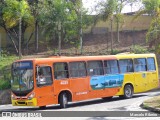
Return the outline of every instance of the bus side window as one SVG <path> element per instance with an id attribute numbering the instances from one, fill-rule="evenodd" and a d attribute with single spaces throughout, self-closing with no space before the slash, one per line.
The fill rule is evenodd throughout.
<path id="1" fill-rule="evenodd" d="M 71 62 L 69 63 L 69 67 L 70 71 L 69 69 L 70 73 L 70 77 L 85 77 L 86 75 L 86 67 L 85 62 Z"/>
<path id="2" fill-rule="evenodd" d="M 147 71 L 147 67 L 146 60 L 145 58 L 137 58 L 135 59 L 134 60 L 134 71 L 136 72 L 143 71 Z"/>
<path id="3" fill-rule="evenodd" d="M 122 73 L 133 72 L 133 64 L 132 59 L 122 59 L 120 60 L 119 61 L 120 73 Z"/>
<path id="4" fill-rule="evenodd" d="M 40 70 L 36 72 L 38 72 L 37 77 L 37 86 L 40 87 L 38 86 L 51 85 L 53 83 L 52 78 L 52 76 L 51 67 L 47 66 L 41 66 L 41 68 L 40 66 L 38 70 Z"/>
<path id="5" fill-rule="evenodd" d="M 54 63 L 53 67 L 54 65 L 54 78 L 57 79 L 64 79 L 69 77 L 68 70 L 68 64 L 66 63 Z"/>
<path id="6" fill-rule="evenodd" d="M 97 75 L 103 75 L 104 74 L 103 69 L 103 65 L 102 61 L 89 61 L 88 64 L 88 72 L 90 76 Z"/>
<path id="7" fill-rule="evenodd" d="M 154 58 L 147 58 L 147 65 L 148 71 L 155 71 L 156 70 L 155 63 L 155 62 Z"/>
<path id="8" fill-rule="evenodd" d="M 105 60 L 104 62 L 104 66 L 105 74 L 118 74 L 119 73 L 118 64 L 117 60 Z"/>

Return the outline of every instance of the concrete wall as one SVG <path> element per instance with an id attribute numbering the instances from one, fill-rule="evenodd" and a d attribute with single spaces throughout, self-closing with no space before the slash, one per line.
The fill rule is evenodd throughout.
<path id="1" fill-rule="evenodd" d="M 123 15 L 123 20 L 122 18 L 120 25 L 119 23 L 120 29 L 120 31 L 136 31 L 147 30 L 149 28 L 151 21 L 152 17 L 150 16 L 141 16 L 137 18 L 136 19 L 134 15 Z M 107 21 L 100 21 L 95 25 L 96 26 L 92 28 L 91 26 L 89 27 L 85 30 L 84 29 L 84 33 L 90 33 L 92 32 L 93 34 L 106 33 L 109 31 L 111 31 L 111 21 L 109 20 L 105 20 Z M 112 21 L 113 27 L 113 31 L 116 31 L 116 22 L 114 17 L 113 19 L 113 23 Z"/>
<path id="2" fill-rule="evenodd" d="M 7 104 L 11 104 L 11 94 L 10 90 L 0 90 L 0 105 Z"/>
<path id="3" fill-rule="evenodd" d="M 132 15 L 123 15 L 123 18 L 121 23 L 120 24 L 120 31 L 137 31 L 146 30 L 148 29 L 152 18 L 150 17 L 152 16 L 141 16 L 136 19 L 133 18 L 136 16 Z M 110 27 L 111 21 L 109 20 L 105 21 L 100 21 L 93 27 L 91 27 L 91 26 L 84 30 L 83 29 L 84 34 L 92 33 L 93 34 L 98 34 L 103 35 L 101 34 L 106 34 L 110 31 Z M 6 45 L 10 43 L 11 44 L 12 44 L 9 38 L 3 29 L 4 28 L 0 28 L 0 34 L 2 43 L 2 47 L 6 47 Z M 30 36 L 33 31 L 33 28 L 27 28 L 26 32 L 25 33 L 25 39 L 27 40 Z M 39 41 L 46 41 L 46 37 L 44 36 L 40 33 L 39 36 Z M 113 31 L 116 31 L 116 22 L 114 17 L 113 20 Z M 35 38 L 33 34 L 32 39 L 32 43 L 34 42 L 34 38 Z"/>

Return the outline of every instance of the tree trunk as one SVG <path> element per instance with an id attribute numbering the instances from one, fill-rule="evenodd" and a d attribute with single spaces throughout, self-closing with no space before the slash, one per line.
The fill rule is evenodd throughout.
<path id="1" fill-rule="evenodd" d="M 80 9 L 81 9 L 80 12 L 80 54 L 82 54 L 83 50 L 83 44 L 82 33 L 83 35 L 82 26 L 82 0 L 81 0 L 81 4 Z"/>
<path id="2" fill-rule="evenodd" d="M 37 53 L 39 48 L 38 41 L 38 35 L 39 37 L 38 30 L 38 21 L 36 19 L 35 28 L 35 50 Z"/>
<path id="3" fill-rule="evenodd" d="M 113 27 L 112 26 L 113 22 L 113 18 L 111 18 L 111 54 L 113 51 Z"/>
<path id="4" fill-rule="evenodd" d="M 120 42 L 119 35 L 119 21 L 117 19 L 117 42 L 119 43 Z"/>
<path id="5" fill-rule="evenodd" d="M 21 27 L 22 21 L 20 16 L 19 21 L 19 58 L 20 60 L 22 56 L 21 49 L 21 34 L 22 32 Z"/>
<path id="6" fill-rule="evenodd" d="M 109 51 L 109 31 L 108 29 L 107 36 L 107 51 Z"/>
<path id="7" fill-rule="evenodd" d="M 58 45 L 59 55 L 61 55 L 61 22 L 59 22 L 58 25 Z"/>
<path id="8" fill-rule="evenodd" d="M 12 37 L 9 31 L 5 28 L 5 30 L 7 33 L 12 43 L 13 44 L 17 54 L 19 54 L 19 52 L 15 42 Z"/>
<path id="9" fill-rule="evenodd" d="M 29 38 L 25 44 L 24 48 L 28 49 L 27 50 L 27 56 L 28 54 L 29 42 L 30 42 L 32 37 L 34 33 L 35 32 L 32 32 Z"/>

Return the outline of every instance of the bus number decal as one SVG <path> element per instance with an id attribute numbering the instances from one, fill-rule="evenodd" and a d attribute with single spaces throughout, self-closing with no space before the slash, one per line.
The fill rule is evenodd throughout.
<path id="1" fill-rule="evenodd" d="M 59 84 L 64 85 L 68 84 L 68 81 L 60 81 L 62 82 Z"/>

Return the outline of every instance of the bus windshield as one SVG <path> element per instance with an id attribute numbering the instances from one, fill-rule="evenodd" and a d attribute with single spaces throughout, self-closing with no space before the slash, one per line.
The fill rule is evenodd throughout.
<path id="1" fill-rule="evenodd" d="M 33 63 L 30 61 L 25 61 L 21 62 L 17 62 L 13 63 L 12 68 L 12 74 L 11 87 L 12 91 L 19 92 L 32 90 L 33 88 Z"/>

